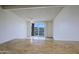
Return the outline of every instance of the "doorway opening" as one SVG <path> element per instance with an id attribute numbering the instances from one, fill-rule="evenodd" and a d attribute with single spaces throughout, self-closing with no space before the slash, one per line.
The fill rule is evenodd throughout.
<path id="1" fill-rule="evenodd" d="M 32 23 L 32 30 L 31 35 L 33 39 L 37 39 L 40 40 L 41 39 L 45 39 L 45 23 L 43 22 L 35 22 L 37 23 Z"/>

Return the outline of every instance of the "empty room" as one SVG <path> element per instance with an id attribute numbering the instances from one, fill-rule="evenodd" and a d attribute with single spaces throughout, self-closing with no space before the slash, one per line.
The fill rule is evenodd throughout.
<path id="1" fill-rule="evenodd" d="M 79 6 L 77 5 L 0 5 L 0 54 L 78 54 L 79 52 Z"/>

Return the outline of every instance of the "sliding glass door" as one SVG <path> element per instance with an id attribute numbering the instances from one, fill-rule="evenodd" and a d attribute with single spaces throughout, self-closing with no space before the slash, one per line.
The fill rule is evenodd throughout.
<path id="1" fill-rule="evenodd" d="M 41 22 L 38 22 L 33 24 L 33 29 L 32 27 L 33 33 L 32 31 L 33 36 L 45 37 L 43 36 L 45 36 L 45 24 Z"/>

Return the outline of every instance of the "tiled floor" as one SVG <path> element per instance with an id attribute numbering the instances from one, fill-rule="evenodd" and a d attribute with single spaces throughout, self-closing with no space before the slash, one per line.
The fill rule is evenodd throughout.
<path id="1" fill-rule="evenodd" d="M 4 53 L 5 55 L 5 53 L 10 54 L 78 54 L 79 52 L 79 42 L 75 42 L 65 41 L 54 41 L 53 39 L 45 40 L 35 40 L 31 41 L 30 39 L 24 39 L 26 40 L 22 39 L 24 40 L 19 39 L 21 40 L 17 39 L 15 40 L 13 40 L 0 45 L 0 53 Z"/>

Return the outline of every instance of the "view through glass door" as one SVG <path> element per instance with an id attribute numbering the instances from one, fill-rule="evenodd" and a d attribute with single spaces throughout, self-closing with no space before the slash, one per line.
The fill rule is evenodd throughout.
<path id="1" fill-rule="evenodd" d="M 35 23 L 34 28 L 34 36 L 39 36 L 42 37 L 40 36 L 44 37 L 44 27 L 45 27 L 43 23 Z"/>
<path id="2" fill-rule="evenodd" d="M 38 23 L 34 23 L 32 29 L 32 33 L 33 35 L 32 36 L 39 38 L 44 38 L 45 36 L 45 24 L 42 22 L 36 22 Z"/>

